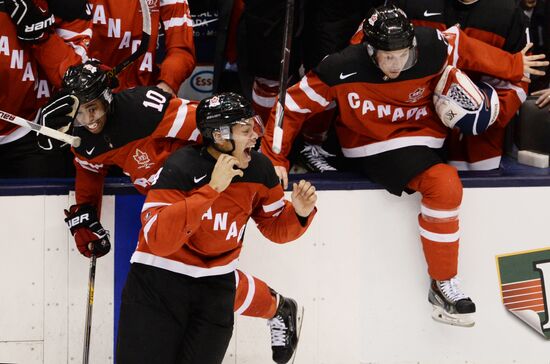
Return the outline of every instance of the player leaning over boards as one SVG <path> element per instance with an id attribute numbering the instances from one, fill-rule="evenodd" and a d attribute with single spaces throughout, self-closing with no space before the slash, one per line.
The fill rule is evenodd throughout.
<path id="1" fill-rule="evenodd" d="M 148 193 L 142 211 L 142 227 L 137 248 L 132 257 L 132 264 L 123 293 L 117 347 L 118 364 L 192 364 L 214 364 L 222 362 L 233 331 L 236 266 L 243 244 L 244 230 L 250 218 L 254 220 L 262 234 L 274 242 L 285 243 L 297 238 L 305 232 L 315 214 L 316 190 L 310 183 L 303 180 L 293 186 L 292 203 L 285 200 L 282 188 L 270 159 L 252 149 L 264 131 L 260 119 L 241 105 L 248 104 L 243 97 L 233 94 L 222 94 L 203 99 L 197 108 L 197 124 L 205 144 L 180 148 L 167 159 Z"/>
<path id="2" fill-rule="evenodd" d="M 262 150 L 273 162 L 282 180 L 287 181 L 288 155 L 293 141 L 305 119 L 325 109 L 334 101 L 338 105 L 341 121 L 336 127 L 343 154 L 356 169 L 398 196 L 404 191 L 422 193 L 422 198 L 419 217 L 420 235 L 431 281 L 428 300 L 434 305 L 434 318 L 453 325 L 472 326 L 474 321 L 470 314 L 475 312 L 475 303 L 462 292 L 457 283 L 459 232 L 458 213 L 462 198 L 462 185 L 455 168 L 445 164 L 437 152 L 449 131 L 438 118 L 433 103 L 434 90 L 447 63 L 457 62 L 458 67 L 513 81 L 520 81 L 525 73 L 542 73 L 531 68 L 548 64 L 537 60 L 539 56 L 524 56 L 525 50 L 513 55 L 468 37 L 456 27 L 443 32 L 430 28 L 420 27 L 414 28 L 403 11 L 393 6 L 385 6 L 371 10 L 364 23 L 364 42 L 327 57 L 298 83 L 287 90 L 282 148 L 281 154 L 275 154 L 272 149 L 275 110 L 266 125 L 266 135 L 262 142 Z"/>
<path id="3" fill-rule="evenodd" d="M 116 87 L 116 79 L 111 79 L 98 61 L 91 60 L 68 71 L 63 80 L 64 88 L 62 93 L 77 96 L 80 104 L 74 123 L 71 118 L 60 116 L 72 109 L 74 101 L 71 96 L 61 96 L 51 101 L 44 109 L 53 111 L 44 117 L 46 126 L 57 128 L 73 122 L 73 133 L 81 138 L 81 145 L 73 150 L 76 169 L 76 205 L 70 207 L 66 221 L 83 221 L 71 227 L 79 252 L 88 257 L 93 253 L 99 257 L 110 251 L 109 239 L 99 220 L 105 175 L 111 167 L 118 166 L 127 174 L 138 191 L 144 195 L 158 176 L 159 170 L 168 156 L 177 149 L 200 139 L 200 134 L 196 127 L 196 108 L 199 103 L 177 98 L 157 87 L 138 87 L 113 94 L 110 89 Z M 299 306 L 293 299 L 280 295 L 263 281 L 237 269 L 238 279 L 237 293 L 235 299 L 235 312 L 243 315 L 268 319 L 270 327 L 273 358 L 277 363 L 287 363 L 291 358 L 297 345 L 296 312 L 301 312 Z M 251 117 L 253 112 L 250 104 L 237 95 L 228 93 L 227 103 L 232 106 L 234 114 Z M 81 216 L 88 216 L 90 220 L 82 220 Z"/>

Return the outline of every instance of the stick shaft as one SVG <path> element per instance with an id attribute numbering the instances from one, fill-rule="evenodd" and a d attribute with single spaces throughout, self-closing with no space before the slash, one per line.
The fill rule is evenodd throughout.
<path id="1" fill-rule="evenodd" d="M 80 144 L 80 138 L 76 136 L 69 135 L 55 129 L 44 126 L 25 119 L 6 112 L 0 110 L 0 120 L 1 120 L 27 128 L 39 133 L 47 136 L 54 139 L 67 143 L 74 147 L 78 147 Z"/>
<path id="2" fill-rule="evenodd" d="M 96 256 L 92 255 L 90 259 L 89 276 L 88 292 L 87 307 L 85 324 L 85 328 L 83 350 L 83 364 L 88 364 L 89 360 L 91 330 L 92 316 L 94 296 L 95 277 L 96 265 Z"/>

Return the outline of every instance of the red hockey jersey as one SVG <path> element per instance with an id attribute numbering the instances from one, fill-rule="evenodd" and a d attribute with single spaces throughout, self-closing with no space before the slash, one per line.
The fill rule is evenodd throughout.
<path id="1" fill-rule="evenodd" d="M 35 45 L 18 40 L 16 33 L 16 28 L 8 14 L 4 11 L 3 4 L 0 8 L 0 109 L 29 120 L 33 120 L 38 109 L 45 104 L 51 95 L 53 87 L 59 87 L 64 73 L 69 66 L 80 63 L 87 59 L 86 50 L 91 34 L 91 23 L 86 20 L 75 20 L 67 23 L 56 17 L 55 33 L 50 35 L 47 40 Z M 5 144 L 18 139 L 27 134 L 30 130 L 0 120 L 0 144 Z"/>
<path id="2" fill-rule="evenodd" d="M 264 236 L 274 242 L 283 243 L 296 239 L 304 233 L 316 212 L 312 212 L 305 221 L 300 222 L 291 203 L 284 199 L 284 193 L 270 161 L 262 154 L 252 151 L 249 167 L 243 170 L 243 177 L 235 177 L 227 189 L 220 194 L 208 185 L 216 160 L 201 146 L 187 146 L 173 153 L 165 163 L 156 182 L 148 193 L 142 211 L 141 219 L 143 228 L 140 232 L 138 246 L 130 261 L 149 265 L 194 277 L 199 277 L 226 274 L 236 269 L 238 258 L 242 247 L 245 228 L 250 218 L 254 220 Z"/>
<path id="3" fill-rule="evenodd" d="M 163 80 L 177 93 L 180 85 L 193 71 L 195 64 L 195 53 L 192 23 L 187 0 L 148 0 L 151 19 L 151 35 L 147 52 L 119 75 L 120 86 L 117 91 L 136 86 L 154 85 Z M 140 42 L 142 31 L 142 18 L 139 0 L 89 0 L 92 5 L 92 17 L 94 34 L 89 51 L 90 57 L 96 58 L 110 67 L 114 67 L 136 50 Z M 158 65 L 157 53 L 159 28 L 164 28 L 166 54 L 160 65 Z"/>
<path id="4" fill-rule="evenodd" d="M 76 172 L 76 203 L 81 204 L 91 204 L 100 210 L 104 179 L 110 167 L 119 166 L 130 178 L 138 191 L 145 194 L 157 177 L 156 174 L 168 156 L 174 151 L 184 145 L 200 140 L 200 135 L 195 122 L 195 111 L 198 103 L 175 98 L 155 86 L 133 88 L 114 95 L 104 130 L 99 134 L 93 134 L 81 127 L 75 127 L 74 134 L 81 137 L 81 146 L 74 148 Z"/>
<path id="5" fill-rule="evenodd" d="M 385 81 L 382 72 L 369 57 L 364 44 L 353 45 L 324 59 L 318 67 L 304 76 L 300 82 L 288 89 L 285 108 L 284 134 L 281 154 L 275 154 L 271 149 L 273 134 L 275 110 L 272 111 L 262 143 L 262 149 L 276 165 L 288 166 L 287 156 L 293 140 L 306 118 L 325 109 L 334 101 L 337 105 L 342 120 L 335 125 L 344 156 L 351 158 L 371 156 L 386 151 L 414 145 L 423 145 L 434 148 L 441 148 L 449 130 L 439 121 L 433 107 L 433 91 L 442 70 L 446 64 L 453 64 L 462 69 L 485 73 L 500 78 L 518 82 L 523 76 L 523 63 L 521 54 L 512 55 L 468 36 L 454 26 L 443 33 L 433 28 L 417 27 L 415 31 L 418 44 L 418 60 L 415 66 L 401 73 L 398 78 Z"/>

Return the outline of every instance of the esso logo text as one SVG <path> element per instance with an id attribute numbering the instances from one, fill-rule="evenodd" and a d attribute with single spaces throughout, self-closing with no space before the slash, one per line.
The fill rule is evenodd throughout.
<path id="1" fill-rule="evenodd" d="M 201 71 L 193 75 L 190 82 L 192 88 L 196 91 L 202 93 L 211 93 L 213 90 L 213 71 Z"/>

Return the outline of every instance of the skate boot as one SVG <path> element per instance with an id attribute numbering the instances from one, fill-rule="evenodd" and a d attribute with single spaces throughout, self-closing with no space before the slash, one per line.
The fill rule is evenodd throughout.
<path id="1" fill-rule="evenodd" d="M 271 335 L 272 357 L 275 362 L 279 364 L 293 363 L 293 361 L 299 338 L 303 314 L 303 308 L 298 305 L 295 300 L 277 294 L 279 303 L 275 316 L 267 322 L 270 327 Z"/>
<path id="2" fill-rule="evenodd" d="M 437 321 L 451 325 L 467 327 L 472 327 L 475 323 L 471 316 L 476 310 L 474 302 L 462 292 L 459 287 L 459 283 L 458 278 L 454 277 L 449 280 L 440 281 L 432 280 L 429 291 L 428 300 L 433 306 L 432 318 Z"/>
<path id="3" fill-rule="evenodd" d="M 338 170 L 328 163 L 327 158 L 335 157 L 336 156 L 327 152 L 319 145 L 304 143 L 304 147 L 299 154 L 299 161 L 308 171 L 313 172 L 319 172 L 336 171 Z"/>

